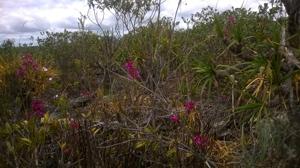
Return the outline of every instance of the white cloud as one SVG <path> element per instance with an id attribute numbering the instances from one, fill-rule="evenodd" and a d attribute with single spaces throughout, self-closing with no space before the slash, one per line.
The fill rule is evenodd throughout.
<path id="1" fill-rule="evenodd" d="M 38 0 L 40 1 L 32 0 L 6 0 L 0 2 L 1 9 L 0 12 L 0 33 L 2 36 L 2 38 L 8 38 L 12 36 L 9 34 L 14 34 L 19 37 L 20 33 L 26 34 L 31 33 L 36 33 L 42 31 L 53 30 L 67 28 L 74 28 L 77 24 L 76 22 L 78 17 L 80 16 L 80 11 L 83 11 L 87 9 L 86 2 L 82 0 Z"/>

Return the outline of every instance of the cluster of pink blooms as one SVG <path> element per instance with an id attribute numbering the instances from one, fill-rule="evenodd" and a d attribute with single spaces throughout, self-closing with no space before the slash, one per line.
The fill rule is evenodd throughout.
<path id="1" fill-rule="evenodd" d="M 92 93 L 88 91 L 81 91 L 80 94 L 81 97 L 92 97 Z"/>
<path id="2" fill-rule="evenodd" d="M 72 152 L 73 151 L 72 148 L 67 146 L 67 148 L 66 146 L 63 150 L 63 154 L 67 156 L 69 156 Z"/>
<path id="3" fill-rule="evenodd" d="M 79 121 L 74 120 L 76 119 L 71 118 L 69 122 L 69 126 L 73 129 L 79 129 L 80 128 L 80 124 Z"/>
<path id="4" fill-rule="evenodd" d="M 227 17 L 227 24 L 224 28 L 224 38 L 227 39 L 228 39 L 230 34 L 229 33 L 229 29 L 230 29 L 236 24 L 236 20 L 235 16 L 231 15 Z"/>
<path id="5" fill-rule="evenodd" d="M 236 24 L 236 20 L 235 16 L 231 15 L 227 17 L 227 24 L 230 26 L 234 26 L 232 25 Z"/>
<path id="6" fill-rule="evenodd" d="M 186 101 L 184 105 L 185 109 L 186 112 L 189 113 L 194 110 L 195 110 L 195 108 L 196 106 L 194 101 L 188 100 L 190 101 Z"/>
<path id="7" fill-rule="evenodd" d="M 209 144 L 209 138 L 207 136 L 203 136 L 199 134 L 195 134 L 193 138 L 193 142 L 197 147 L 201 149 L 205 149 Z M 196 106 L 196 103 L 193 101 L 191 100 L 184 102 L 185 112 L 188 114 L 194 110 L 195 110 Z M 171 114 L 169 118 L 173 123 L 177 123 L 177 125 L 180 121 L 178 114 Z"/>
<path id="8" fill-rule="evenodd" d="M 179 123 L 180 122 L 178 114 L 173 114 L 170 116 L 170 120 L 175 123 Z"/>
<path id="9" fill-rule="evenodd" d="M 33 100 L 31 103 L 31 108 L 33 112 L 34 115 L 38 117 L 43 117 L 46 112 L 45 109 L 45 105 L 43 101 L 41 100 Z"/>
<path id="10" fill-rule="evenodd" d="M 136 66 L 134 65 L 134 61 L 130 60 L 129 60 L 124 63 L 124 67 L 128 74 L 130 79 L 137 79 L 135 80 L 141 79 L 140 72 Z"/>
<path id="11" fill-rule="evenodd" d="M 38 64 L 33 58 L 31 54 L 26 54 L 22 57 L 22 61 L 20 67 L 17 69 L 16 74 L 19 77 L 24 77 L 30 70 L 33 71 L 38 71 L 38 67 L 39 68 Z"/>
<path id="12" fill-rule="evenodd" d="M 187 101 L 184 103 L 185 112 L 188 114 L 194 110 L 195 110 L 196 106 L 195 102 L 191 100 Z M 174 114 L 170 115 L 169 119 L 173 122 L 175 123 L 179 123 L 180 120 L 178 114 Z"/>
<path id="13" fill-rule="evenodd" d="M 207 136 L 203 136 L 198 134 L 194 136 L 193 139 L 194 144 L 198 147 L 202 149 L 208 146 L 209 144 L 209 138 Z"/>

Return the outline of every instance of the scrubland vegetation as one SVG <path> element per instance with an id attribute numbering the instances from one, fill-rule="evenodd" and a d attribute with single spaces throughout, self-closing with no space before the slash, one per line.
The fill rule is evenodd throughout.
<path id="1" fill-rule="evenodd" d="M 168 167 L 293 167 L 299 167 L 300 148 L 299 139 L 299 88 L 300 74 L 298 69 L 299 43 L 295 43 L 296 37 L 288 34 L 288 16 L 283 13 L 284 7 L 279 3 L 261 6 L 257 12 L 242 8 L 218 11 L 210 7 L 200 10 L 189 18 L 184 18 L 180 20 L 188 25 L 188 29 L 178 29 L 177 14 L 172 18 L 161 17 L 161 1 L 99 1 L 89 1 L 90 10 L 100 13 L 104 10 L 113 11 L 118 22 L 109 31 L 103 28 L 99 20 L 85 16 L 79 19 L 80 32 L 44 32 L 45 38 L 39 38 L 37 46 L 15 46 L 11 40 L 3 41 L 0 51 L 0 167 Z M 99 27 L 99 33 L 88 32 L 84 27 L 86 19 L 93 19 Z"/>

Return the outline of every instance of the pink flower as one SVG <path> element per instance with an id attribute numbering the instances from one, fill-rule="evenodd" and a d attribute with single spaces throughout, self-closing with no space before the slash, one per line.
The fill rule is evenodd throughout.
<path id="1" fill-rule="evenodd" d="M 128 70 L 134 68 L 134 62 L 132 60 L 128 60 L 124 65 L 125 69 Z"/>
<path id="2" fill-rule="evenodd" d="M 227 22 L 229 26 L 233 26 L 236 22 L 236 20 L 235 16 L 231 15 L 229 17 L 228 15 Z"/>
<path id="3" fill-rule="evenodd" d="M 80 125 L 80 123 L 72 118 L 71 117 L 69 124 L 69 126 L 73 129 L 79 129 Z"/>
<path id="4" fill-rule="evenodd" d="M 38 64 L 33 58 L 31 54 L 25 54 L 22 58 L 20 67 L 17 69 L 16 73 L 17 77 L 23 77 L 27 74 L 29 70 L 36 71 L 37 71 L 39 66 L 38 65 Z"/>
<path id="5" fill-rule="evenodd" d="M 73 151 L 71 147 L 65 147 L 63 150 L 63 154 L 67 156 L 69 156 L 72 152 Z"/>
<path id="6" fill-rule="evenodd" d="M 169 118 L 172 122 L 177 123 L 179 123 L 179 116 L 176 114 L 172 114 Z"/>
<path id="7" fill-rule="evenodd" d="M 140 72 L 135 66 L 133 61 L 132 60 L 128 60 L 124 65 L 124 67 L 128 74 L 130 79 L 139 79 L 141 78 L 140 73 Z"/>
<path id="8" fill-rule="evenodd" d="M 38 69 L 38 64 L 33 58 L 31 54 L 25 54 L 22 59 L 22 65 L 23 65 L 29 68 L 29 66 L 32 70 L 37 71 Z"/>
<path id="9" fill-rule="evenodd" d="M 35 113 L 33 114 L 39 117 L 43 117 L 45 113 L 45 109 L 44 102 L 40 100 L 33 100 L 31 103 L 31 107 L 33 112 Z"/>
<path id="10" fill-rule="evenodd" d="M 91 97 L 92 95 L 92 93 L 88 91 L 81 91 L 80 94 L 81 97 Z"/>
<path id="11" fill-rule="evenodd" d="M 22 77 L 21 78 L 25 76 L 27 69 L 25 66 L 21 66 L 17 69 L 16 74 L 16 76 L 18 77 Z"/>
<path id="12" fill-rule="evenodd" d="M 185 109 L 186 112 L 189 113 L 194 110 L 195 110 L 195 102 L 191 100 L 190 101 L 186 101 L 184 105 Z"/>
<path id="13" fill-rule="evenodd" d="M 199 135 L 195 135 L 193 138 L 193 141 L 196 146 L 200 148 L 204 148 L 208 146 L 209 142 L 209 140 L 207 136 L 202 136 L 198 134 Z"/>

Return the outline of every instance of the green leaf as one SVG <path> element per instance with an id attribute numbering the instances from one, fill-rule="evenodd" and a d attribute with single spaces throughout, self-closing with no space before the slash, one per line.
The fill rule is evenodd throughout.
<path id="1" fill-rule="evenodd" d="M 10 124 L 8 123 L 5 124 L 5 129 L 6 133 L 10 134 L 14 131 L 13 130 Z"/>
<path id="2" fill-rule="evenodd" d="M 260 108 L 262 105 L 263 104 L 257 103 L 250 103 L 252 104 L 248 104 L 240 106 L 236 108 L 236 112 L 240 112 L 248 110 L 252 110 Z"/>
<path id="3" fill-rule="evenodd" d="M 146 145 L 146 141 L 139 141 L 141 142 L 137 142 L 135 146 L 136 149 L 138 149 Z"/>
<path id="4" fill-rule="evenodd" d="M 194 155 L 192 154 L 194 153 L 189 152 L 184 155 L 188 158 Z"/>
<path id="5" fill-rule="evenodd" d="M 6 144 L 8 151 L 13 153 L 14 152 L 14 148 L 9 141 L 6 141 Z"/>
<path id="6" fill-rule="evenodd" d="M 170 149 L 169 149 L 166 155 L 169 157 L 174 156 L 172 155 L 176 153 L 176 148 L 174 147 Z"/>
<path id="7" fill-rule="evenodd" d="M 25 144 L 26 145 L 31 146 L 32 142 L 30 139 L 26 138 L 20 138 L 21 142 Z"/>
<path id="8" fill-rule="evenodd" d="M 97 136 L 95 135 L 101 130 L 98 128 L 93 128 L 91 129 L 93 136 Z"/>

